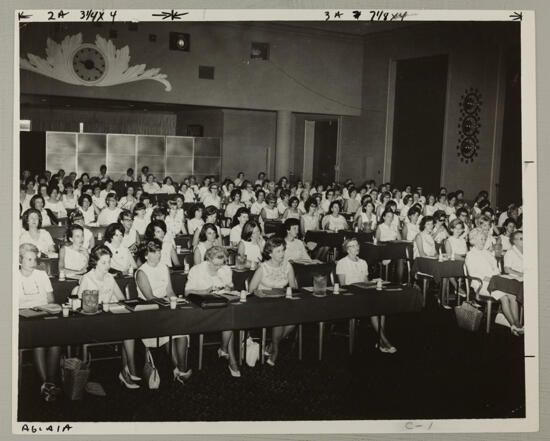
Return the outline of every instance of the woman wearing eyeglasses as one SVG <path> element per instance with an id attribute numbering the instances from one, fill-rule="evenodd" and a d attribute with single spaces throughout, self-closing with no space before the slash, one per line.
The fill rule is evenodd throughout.
<path id="1" fill-rule="evenodd" d="M 524 273 L 523 266 L 523 232 L 520 230 L 513 232 L 510 236 L 510 240 L 512 247 L 508 250 L 504 256 L 504 271 L 509 274 L 522 278 Z"/>

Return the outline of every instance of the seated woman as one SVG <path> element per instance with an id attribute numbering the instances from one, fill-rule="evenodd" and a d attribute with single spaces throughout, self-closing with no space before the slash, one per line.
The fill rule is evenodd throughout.
<path id="1" fill-rule="evenodd" d="M 45 207 L 45 201 L 44 197 L 39 194 L 32 196 L 29 204 L 31 208 L 38 210 L 41 214 L 42 218 L 42 226 L 47 227 L 53 225 L 57 225 L 58 220 L 51 210 Z"/>
<path id="2" fill-rule="evenodd" d="M 125 298 L 114 278 L 109 272 L 111 265 L 112 254 L 108 247 L 103 245 L 99 245 L 93 248 L 89 258 L 89 271 L 83 275 L 80 281 L 78 289 L 78 296 L 82 299 L 82 295 L 85 290 L 97 290 L 99 293 L 99 303 L 110 303 L 124 300 Z M 122 371 L 117 375 L 120 381 L 127 389 L 136 389 L 140 387 L 136 382 L 141 380 L 136 374 L 134 354 L 135 343 L 133 339 L 123 340 L 122 365 Z"/>
<path id="3" fill-rule="evenodd" d="M 227 204 L 224 215 L 227 218 L 233 219 L 238 209 L 245 206 L 241 201 L 241 189 L 233 189 L 230 194 L 230 202 Z"/>
<path id="4" fill-rule="evenodd" d="M 454 256 L 463 259 L 466 255 L 468 251 L 466 241 L 463 236 L 464 228 L 464 224 L 461 220 L 457 218 L 450 222 L 449 227 L 451 234 L 447 239 L 445 243 L 445 251 L 448 256 Z"/>
<path id="5" fill-rule="evenodd" d="M 67 217 L 67 212 L 64 206 L 62 201 L 60 200 L 59 189 L 56 185 L 48 187 L 48 198 L 45 203 L 45 208 L 51 210 L 55 217 L 58 219 Z"/>
<path id="6" fill-rule="evenodd" d="M 176 250 L 175 242 L 173 237 L 167 234 L 167 230 L 165 222 L 161 220 L 152 220 L 146 228 L 145 237 L 146 241 L 151 241 L 154 239 L 158 239 L 161 243 L 161 263 L 170 268 L 173 266 L 180 266 L 180 262 Z"/>
<path id="7" fill-rule="evenodd" d="M 208 191 L 203 197 L 202 201 L 205 207 L 212 206 L 219 210 L 221 206 L 221 198 L 219 195 L 219 188 L 217 183 L 213 182 L 209 184 Z"/>
<path id="8" fill-rule="evenodd" d="M 434 240 L 436 244 L 440 245 L 444 244 L 445 240 L 448 238 L 449 234 L 446 225 L 447 218 L 445 212 L 438 209 L 434 214 L 433 218 L 434 222 L 434 227 L 431 233 Z"/>
<path id="9" fill-rule="evenodd" d="M 193 235 L 195 234 L 196 230 L 200 230 L 200 229 L 204 223 L 203 216 L 203 208 L 202 204 L 194 204 L 189 211 L 189 218 L 187 222 L 187 228 L 188 234 Z"/>
<path id="10" fill-rule="evenodd" d="M 288 208 L 283 212 L 282 216 L 282 220 L 284 221 L 291 218 L 297 219 L 299 221 L 301 217 L 301 214 L 299 209 L 298 208 L 299 201 L 297 197 L 293 196 L 289 198 L 288 204 Z"/>
<path id="11" fill-rule="evenodd" d="M 360 207 L 360 200 L 357 199 L 357 190 L 355 187 L 351 186 L 348 190 L 348 197 L 345 201 L 344 208 L 345 213 L 355 215 L 355 214 Z"/>
<path id="12" fill-rule="evenodd" d="M 515 276 L 519 278 L 523 278 L 523 232 L 519 230 L 512 233 L 510 237 L 511 247 L 504 256 L 504 272 Z"/>
<path id="13" fill-rule="evenodd" d="M 118 218 L 118 223 L 124 227 L 124 235 L 122 241 L 122 245 L 128 249 L 133 256 L 136 252 L 140 241 L 139 235 L 134 225 L 134 216 L 130 211 L 126 210 L 122 210 Z"/>
<path id="14" fill-rule="evenodd" d="M 340 213 L 340 203 L 337 201 L 332 201 L 329 207 L 330 214 L 325 215 L 321 222 L 322 229 L 337 232 L 343 230 L 347 230 L 348 228 L 347 220 Z"/>
<path id="15" fill-rule="evenodd" d="M 210 205 L 205 208 L 203 212 L 203 223 L 200 227 L 206 223 L 209 223 L 215 225 L 218 234 L 218 238 L 215 245 L 222 245 L 222 239 L 221 229 L 218 225 L 218 209 L 214 206 Z M 201 229 L 199 228 L 195 230 L 192 243 L 193 247 L 197 246 L 199 240 L 199 236 Z"/>
<path id="16" fill-rule="evenodd" d="M 265 191 L 263 190 L 258 190 L 255 194 L 255 200 L 252 204 L 250 208 L 250 211 L 251 215 L 260 215 L 263 209 L 266 205 L 265 198 Z"/>
<path id="17" fill-rule="evenodd" d="M 144 192 L 148 193 L 149 194 L 155 194 L 160 192 L 160 186 L 155 181 L 154 175 L 152 174 L 148 174 L 145 182 L 142 184 Z"/>
<path id="18" fill-rule="evenodd" d="M 360 249 L 359 242 L 355 239 L 349 239 L 344 242 L 343 246 L 344 252 L 348 254 L 338 261 L 336 267 L 336 272 L 339 282 L 342 286 L 365 282 L 368 282 L 368 266 L 366 261 L 358 257 Z M 373 327 L 380 337 L 380 344 L 375 345 L 381 352 L 394 354 L 397 350 L 388 339 L 385 333 L 385 316 L 380 317 L 371 315 L 370 319 Z"/>
<path id="19" fill-rule="evenodd" d="M 188 234 L 184 224 L 184 218 L 179 216 L 178 215 L 178 208 L 176 200 L 169 200 L 168 203 L 168 214 L 164 220 L 166 224 L 167 228 L 167 232 L 173 237 L 182 234 Z"/>
<path id="20" fill-rule="evenodd" d="M 203 261 L 192 267 L 188 275 L 188 279 L 185 288 L 186 295 L 191 293 L 200 295 L 209 294 L 213 291 L 224 289 L 232 290 L 233 286 L 231 269 L 226 264 L 228 256 L 227 252 L 223 247 L 214 245 L 205 252 Z M 241 375 L 235 355 L 233 335 L 233 330 L 222 331 L 222 342 L 221 346 L 218 350 L 218 358 L 227 358 L 229 362 L 228 367 L 230 372 L 233 377 L 240 377 Z"/>
<path id="21" fill-rule="evenodd" d="M 170 176 L 166 176 L 163 181 L 162 187 L 160 188 L 159 193 L 168 194 L 175 194 L 176 192 L 172 178 Z"/>
<path id="22" fill-rule="evenodd" d="M 380 203 L 376 209 L 376 214 L 379 219 L 381 219 L 383 212 L 386 210 L 387 206 L 386 208 L 387 203 L 391 201 L 392 196 L 390 192 L 383 192 L 380 196 Z"/>
<path id="23" fill-rule="evenodd" d="M 19 238 L 19 244 L 28 243 L 33 245 L 38 249 L 41 254 L 48 255 L 55 253 L 55 246 L 52 238 L 49 232 L 42 228 L 42 214 L 37 210 L 33 208 L 30 208 L 23 213 L 22 218 L 22 225 L 23 229 Z"/>
<path id="24" fill-rule="evenodd" d="M 395 213 L 391 210 L 386 210 L 382 215 L 382 222 L 378 224 L 376 231 L 376 237 L 377 241 L 386 241 L 401 240 L 401 236 L 399 231 L 394 228 L 394 219 Z"/>
<path id="25" fill-rule="evenodd" d="M 368 194 L 364 199 L 364 203 L 361 208 L 359 213 L 356 217 L 357 226 L 359 231 L 366 232 L 375 232 L 377 225 L 377 218 L 375 214 L 375 207 Z"/>
<path id="26" fill-rule="evenodd" d="M 318 201 L 313 197 L 311 197 L 306 200 L 305 205 L 305 214 L 302 215 L 300 221 L 300 229 L 303 236 L 310 230 L 318 230 L 320 223 L 320 218 L 316 211 L 318 207 Z M 302 193 L 303 194 L 308 192 L 305 189 Z"/>
<path id="27" fill-rule="evenodd" d="M 511 237 L 514 232 L 517 228 L 517 225 L 514 219 L 509 218 L 504 221 L 502 228 L 503 228 L 503 233 L 499 236 L 502 247 L 502 252 L 506 252 L 512 248 Z"/>
<path id="28" fill-rule="evenodd" d="M 436 203 L 436 199 L 434 195 L 432 194 L 428 194 L 427 198 L 426 203 L 424 206 L 423 215 L 426 216 L 433 216 L 436 210 L 435 203 Z"/>
<path id="29" fill-rule="evenodd" d="M 80 225 L 73 223 L 67 228 L 66 235 L 66 244 L 59 250 L 59 273 L 64 272 L 66 277 L 80 279 L 81 276 L 86 273 L 88 265 L 89 255 L 88 249 L 83 246 L 84 240 L 84 228 Z"/>
<path id="30" fill-rule="evenodd" d="M 240 187 L 241 191 L 241 202 L 249 209 L 252 204 L 252 202 L 254 198 L 254 191 L 251 183 L 247 180 L 245 180 L 241 185 Z"/>
<path id="31" fill-rule="evenodd" d="M 404 224 L 403 228 L 402 233 L 404 240 L 410 241 L 414 241 L 414 240 L 420 231 L 418 221 L 420 216 L 421 210 L 416 206 L 415 206 L 408 209 L 407 214 L 407 220 Z"/>
<path id="32" fill-rule="evenodd" d="M 197 265 L 204 261 L 206 253 L 211 247 L 215 246 L 218 233 L 215 225 L 207 223 L 202 226 L 199 236 L 199 242 L 195 248 L 193 258 L 194 265 Z"/>
<path id="33" fill-rule="evenodd" d="M 146 209 L 145 205 L 141 202 L 137 202 L 134 207 L 133 212 L 133 222 L 132 226 L 141 238 L 145 235 L 145 231 L 147 226 L 149 222 L 146 215 Z"/>
<path id="34" fill-rule="evenodd" d="M 270 193 L 266 198 L 266 204 L 261 211 L 260 216 L 262 222 L 264 223 L 267 221 L 279 220 L 279 212 L 276 206 L 276 196 Z"/>
<path id="35" fill-rule="evenodd" d="M 280 291 L 281 296 L 285 295 L 284 289 L 288 286 L 292 288 L 297 288 L 295 276 L 292 266 L 285 258 L 285 251 L 286 245 L 284 240 L 277 237 L 269 238 L 266 243 L 263 254 L 264 260 L 256 271 L 249 285 L 250 292 L 255 294 L 260 297 L 265 296 L 265 292 L 275 290 Z M 272 342 L 266 349 L 268 356 L 267 362 L 270 366 L 274 366 L 278 357 L 280 340 L 287 336 L 295 327 L 295 325 L 288 325 L 284 326 L 277 326 L 272 328 Z"/>
<path id="36" fill-rule="evenodd" d="M 126 195 L 122 197 L 118 203 L 118 207 L 123 210 L 127 210 L 132 211 L 138 200 L 135 196 L 135 189 L 133 185 L 128 185 L 126 191 Z"/>
<path id="37" fill-rule="evenodd" d="M 89 229 L 85 227 L 84 221 L 84 217 L 81 211 L 77 209 L 69 215 L 68 222 L 69 226 L 74 224 L 82 227 L 83 231 L 83 238 L 82 247 L 88 251 L 88 254 L 95 245 L 95 240 L 93 234 Z"/>
<path id="38" fill-rule="evenodd" d="M 123 244 L 125 227 L 119 223 L 113 223 L 106 228 L 105 233 L 105 246 L 107 246 L 112 253 L 111 264 L 111 269 L 120 272 L 124 275 L 129 274 L 130 268 L 134 269 L 137 268 L 135 260 L 127 247 Z"/>
<path id="39" fill-rule="evenodd" d="M 231 226 L 230 235 L 230 244 L 234 247 L 238 247 L 238 245 L 241 240 L 242 229 L 249 219 L 249 210 L 244 207 L 240 207 L 237 211 L 233 218 Z"/>
<path id="40" fill-rule="evenodd" d="M 161 262 L 161 256 L 162 242 L 156 238 L 142 243 L 139 250 L 140 258 L 143 263 L 136 272 L 136 283 L 139 297 L 146 300 L 151 300 L 155 298 L 175 297 L 168 268 L 168 267 Z M 192 374 L 192 370 L 187 368 L 187 353 L 189 341 L 189 335 L 178 335 L 171 338 L 171 347 L 166 346 L 167 352 L 171 354 L 173 366 L 174 366 L 173 373 L 174 380 L 183 384 Z M 160 347 L 165 345 L 170 339 L 164 336 L 162 337 L 142 339 L 147 351 L 152 347 Z"/>
<path id="41" fill-rule="evenodd" d="M 188 183 L 184 182 L 182 182 L 179 189 L 179 193 L 183 196 L 185 204 L 186 203 L 194 203 L 195 201 L 195 194 L 192 188 L 189 187 Z"/>
<path id="42" fill-rule="evenodd" d="M 106 198 L 106 207 L 102 210 L 98 216 L 98 226 L 107 226 L 113 223 L 116 223 L 121 212 L 121 209 L 117 207 L 117 199 L 115 193 L 109 193 Z"/>
<path id="43" fill-rule="evenodd" d="M 310 190 L 305 188 L 300 192 L 299 200 L 298 209 L 301 215 L 305 215 L 308 211 L 306 208 L 306 204 L 307 202 L 310 198 Z"/>
<path id="44" fill-rule="evenodd" d="M 96 214 L 94 208 L 92 204 L 92 199 L 90 195 L 84 193 L 79 197 L 78 202 L 78 207 L 77 207 L 82 214 L 84 219 L 84 224 L 88 226 L 96 226 Z"/>
<path id="45" fill-rule="evenodd" d="M 77 207 L 77 198 L 75 194 L 74 193 L 73 185 L 69 183 L 65 183 L 67 184 L 64 184 L 64 192 L 61 199 L 63 205 L 66 211 L 67 210 L 75 210 Z"/>
<path id="46" fill-rule="evenodd" d="M 495 290 L 489 293 L 487 289 L 492 276 L 500 274 L 496 260 L 489 250 L 484 249 L 487 238 L 487 234 L 478 228 L 471 230 L 469 239 L 472 247 L 466 256 L 465 263 L 467 269 L 470 276 L 476 277 L 482 280 L 481 288 L 479 282 L 475 280 L 471 283 L 475 290 L 480 288 L 479 293 L 486 296 L 490 296 L 499 301 L 504 315 L 509 323 L 512 334 L 517 336 L 523 333 L 523 328 L 520 324 L 519 311 L 518 304 L 515 296 L 499 290 Z"/>
<path id="47" fill-rule="evenodd" d="M 312 260 L 308 253 L 303 242 L 299 239 L 298 239 L 300 223 L 297 219 L 289 218 L 284 223 L 284 227 L 286 234 L 285 241 L 286 245 L 285 250 L 285 259 L 289 261 L 304 260 Z"/>
<path id="48" fill-rule="evenodd" d="M 50 280 L 45 272 L 36 269 L 39 250 L 35 245 L 28 243 L 22 243 L 19 247 L 19 261 L 20 267 L 17 273 L 19 290 L 19 308 L 31 308 L 55 303 L 53 295 L 53 289 Z M 33 348 L 33 355 L 34 363 L 42 384 L 40 388 L 40 394 L 46 402 L 54 401 L 61 392 L 60 388 L 56 386 L 60 361 L 61 348 L 58 346 L 52 346 L 48 347 L 39 347 Z"/>
<path id="49" fill-rule="evenodd" d="M 101 187 L 98 183 L 92 187 L 92 197 L 91 195 L 94 210 L 97 216 L 98 215 L 99 215 L 101 211 L 105 208 L 106 204 L 105 203 L 105 198 L 101 196 Z"/>
<path id="50" fill-rule="evenodd" d="M 265 243 L 261 235 L 260 225 L 256 221 L 249 220 L 243 227 L 241 236 L 241 240 L 239 244 L 237 254 L 241 259 L 246 261 L 246 266 L 254 269 L 258 263 L 262 261 L 262 253 Z"/>
<path id="51" fill-rule="evenodd" d="M 434 226 L 434 219 L 430 216 L 424 216 L 421 221 L 419 227 L 420 232 L 417 235 L 414 240 L 413 250 L 414 254 L 414 258 L 421 257 L 437 257 L 437 253 L 434 240 L 432 234 Z"/>

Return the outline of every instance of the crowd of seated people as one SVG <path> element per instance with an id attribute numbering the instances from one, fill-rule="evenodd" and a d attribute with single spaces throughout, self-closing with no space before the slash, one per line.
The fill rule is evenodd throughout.
<path id="1" fill-rule="evenodd" d="M 450 193 L 443 187 L 435 194 L 425 194 L 423 188 L 408 185 L 401 189 L 386 183 L 377 186 L 373 180 L 357 185 L 349 179 L 343 183 L 290 182 L 286 177 L 274 182 L 262 172 L 254 179 L 249 179 L 241 171 L 235 180 L 226 179 L 220 183 L 215 177 L 204 177 L 200 183 L 192 176 L 177 183 L 168 176 L 160 179 L 143 166 L 137 179 L 132 168 L 115 183 L 103 165 L 96 176 L 59 171 L 53 175 L 48 171 L 36 176 L 27 171 L 22 172 L 20 198 L 20 308 L 54 302 L 48 277 L 39 267 L 40 257 L 59 257 L 59 269 L 67 277 L 79 280 L 79 293 L 91 285 L 101 291 L 101 300 L 107 302 L 124 298 L 112 275 L 134 275 L 140 299 L 175 296 L 170 279 L 170 272 L 181 266 L 175 239 L 183 234 L 189 237 L 192 267 L 184 293 L 208 293 L 221 287 L 232 288 L 227 249 L 233 249 L 237 264 L 255 271 L 248 290 L 260 296 L 266 289 L 298 286 L 290 262 L 310 259 L 316 243 L 306 243 L 306 233 L 316 230 L 337 231 L 348 230 L 372 234 L 374 241 L 405 240 L 413 243 L 414 256 L 436 258 L 441 251 L 464 261 L 469 272 L 484 280 L 480 290 L 487 294 L 487 283 L 492 275 L 505 272 L 519 279 L 523 278 L 522 206 L 509 205 L 501 212 L 490 205 L 487 192 L 482 191 L 469 203 L 461 190 Z M 346 240 L 335 272 L 342 284 L 366 280 L 370 275 L 366 262 L 358 257 L 360 242 Z M 188 335 L 144 339 L 144 346 L 163 346 L 170 340 L 174 380 L 184 383 L 192 373 L 187 365 Z M 60 353 L 59 347 L 35 349 L 35 363 L 43 383 L 41 393 L 48 402 L 59 394 L 52 371 Z M 141 387 L 134 360 L 135 340 L 125 340 L 123 351 L 123 365 L 119 375 L 120 382 L 129 389 Z M 514 335 L 522 335 L 523 329 L 515 296 L 494 290 L 490 295 L 497 299 Z M 241 376 L 235 357 L 232 331 L 223 331 L 218 356 L 228 360 L 230 375 Z M 269 364 L 274 366 L 278 357 L 280 340 L 293 332 L 294 326 L 273 327 L 271 342 L 266 349 Z M 370 319 L 381 337 L 379 350 L 393 354 L 396 350 L 385 334 L 385 317 Z M 55 243 L 49 229 L 66 227 L 62 245 Z M 105 226 L 103 240 L 98 244 L 90 229 Z M 397 278 L 403 280 L 404 262 L 395 261 Z M 277 233 L 267 232 L 269 223 L 281 225 Z M 458 290 L 456 279 L 450 282 Z"/>

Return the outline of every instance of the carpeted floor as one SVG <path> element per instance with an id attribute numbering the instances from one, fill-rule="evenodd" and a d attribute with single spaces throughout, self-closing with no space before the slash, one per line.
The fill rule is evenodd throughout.
<path id="1" fill-rule="evenodd" d="M 322 362 L 317 360 L 316 325 L 304 325 L 304 358 L 298 362 L 296 348 L 292 339 L 284 343 L 276 368 L 258 364 L 253 368 L 243 367 L 241 379 L 230 378 L 226 363 L 217 359 L 215 346 L 206 346 L 202 372 L 197 370 L 197 345 L 193 338 L 190 359 L 194 374 L 186 385 L 173 382 L 167 355 L 160 351 L 155 354 L 161 377 L 161 386 L 159 391 L 140 390 L 128 391 L 120 386 L 117 379 L 120 360 L 100 361 L 93 363 L 91 380 L 101 382 L 107 393 L 106 397 L 85 396 L 81 401 L 59 400 L 53 403 L 44 403 L 39 396 L 39 382 L 31 365 L 24 368 L 18 406 L 18 421 L 176 421 L 389 419 L 516 418 L 525 417 L 523 338 L 511 336 L 509 329 L 495 324 L 490 335 L 462 331 L 456 325 L 453 311 L 441 309 L 431 303 L 423 313 L 391 316 L 388 320 L 387 329 L 391 340 L 399 348 L 395 355 L 380 354 L 374 347 L 376 337 L 366 318 L 360 322 L 355 354 L 348 356 L 346 339 L 336 335 L 328 335 L 325 342 L 325 354 Z"/>

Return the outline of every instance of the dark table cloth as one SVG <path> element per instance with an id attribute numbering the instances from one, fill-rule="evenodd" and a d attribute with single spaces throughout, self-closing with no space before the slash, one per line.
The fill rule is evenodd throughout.
<path id="1" fill-rule="evenodd" d="M 464 273 L 463 269 L 464 265 L 464 260 L 457 259 L 457 260 L 448 260 L 441 262 L 436 258 L 419 257 L 415 259 L 413 266 L 413 273 L 420 272 L 434 276 L 433 277 L 435 282 L 440 282 L 441 278 L 458 277 L 463 277 Z"/>

